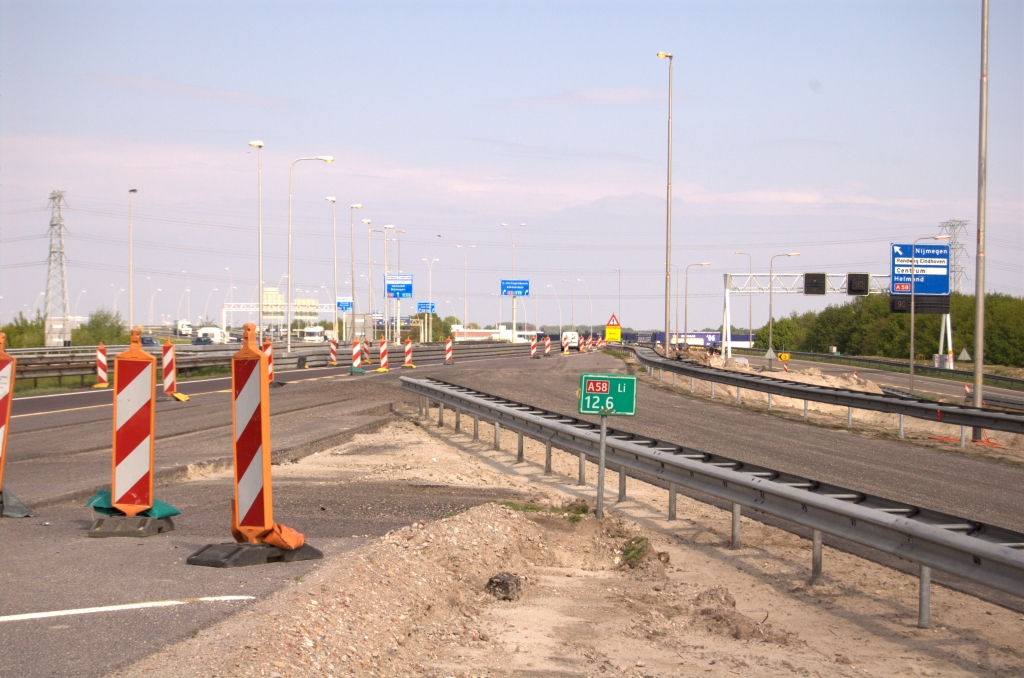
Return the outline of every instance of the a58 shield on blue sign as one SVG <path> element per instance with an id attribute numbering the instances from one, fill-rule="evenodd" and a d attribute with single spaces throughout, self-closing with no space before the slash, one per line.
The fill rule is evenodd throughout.
<path id="1" fill-rule="evenodd" d="M 431 313 L 435 312 L 435 302 L 418 302 L 417 307 L 417 313 Z"/>
<path id="2" fill-rule="evenodd" d="M 413 275 L 400 274 L 398 275 L 385 275 L 385 297 L 403 299 L 413 297 Z"/>
<path id="3" fill-rule="evenodd" d="M 915 246 L 908 244 L 891 244 L 891 295 L 911 295 L 911 273 L 912 265 L 915 272 L 913 279 L 913 293 L 924 295 L 948 295 L 950 291 L 950 249 L 948 244 L 936 244 L 920 243 Z"/>
<path id="4" fill-rule="evenodd" d="M 351 296 L 346 297 L 337 297 L 336 300 L 337 309 L 346 312 L 350 312 L 352 308 L 353 301 Z"/>
<path id="5" fill-rule="evenodd" d="M 500 282 L 500 294 L 504 296 L 530 296 L 530 281 L 522 279 L 502 279 Z"/>

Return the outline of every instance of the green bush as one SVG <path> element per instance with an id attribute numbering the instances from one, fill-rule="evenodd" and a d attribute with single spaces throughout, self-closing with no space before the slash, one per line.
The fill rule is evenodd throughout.
<path id="1" fill-rule="evenodd" d="M 126 331 L 126 325 L 119 313 L 105 309 L 98 309 L 89 316 L 87 322 L 72 331 L 72 345 L 79 346 L 93 346 L 103 343 L 108 345 L 129 344 L 129 335 Z"/>
<path id="2" fill-rule="evenodd" d="M 0 326 L 0 332 L 6 333 L 6 348 L 21 348 L 42 347 L 44 343 L 44 318 L 37 313 L 36 317 L 30 320 L 26 318 L 19 312 L 18 316 L 9 323 Z"/>

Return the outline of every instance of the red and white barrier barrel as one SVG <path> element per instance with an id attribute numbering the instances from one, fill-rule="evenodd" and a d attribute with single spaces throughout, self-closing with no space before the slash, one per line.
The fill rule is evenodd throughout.
<path id="1" fill-rule="evenodd" d="M 565 356 L 569 354 L 569 338 L 567 335 L 563 335 L 561 340 L 562 342 L 562 352 Z"/>
<path id="2" fill-rule="evenodd" d="M 257 348 L 254 323 L 245 323 L 242 347 L 232 358 L 232 418 L 233 424 L 235 487 L 233 507 L 232 526 L 243 538 L 238 540 L 256 544 L 274 528 L 272 508 L 269 390 L 269 379 L 266 365 L 268 356 Z"/>
<path id="3" fill-rule="evenodd" d="M 537 339 L 535 334 L 531 337 L 530 354 L 530 358 L 537 358 L 536 352 L 537 348 Z"/>
<path id="4" fill-rule="evenodd" d="M 112 506 L 130 517 L 153 507 L 153 472 L 156 374 L 156 358 L 141 349 L 141 328 L 132 329 L 129 349 L 115 357 L 114 384 L 112 478 Z"/>
<path id="5" fill-rule="evenodd" d="M 273 343 L 269 341 L 265 341 L 262 346 L 262 351 L 267 357 L 267 364 L 268 382 L 273 383 L 275 377 L 274 372 Z"/>
<path id="6" fill-rule="evenodd" d="M 453 355 L 453 345 L 452 338 L 448 337 L 446 341 L 445 348 L 445 364 L 454 364 Z"/>
<path id="7" fill-rule="evenodd" d="M 382 337 L 379 343 L 379 368 L 375 371 L 380 372 L 389 372 L 388 350 L 386 338 Z"/>
<path id="8" fill-rule="evenodd" d="M 162 347 L 162 366 L 163 390 L 166 395 L 173 395 L 176 391 L 176 359 L 175 348 L 168 337 L 165 343 Z"/>
<path id="9" fill-rule="evenodd" d="M 551 350 L 551 341 L 550 336 L 545 336 L 544 344 L 545 342 L 544 351 L 545 356 L 550 356 Z"/>
<path id="10" fill-rule="evenodd" d="M 109 386 L 108 376 L 107 351 L 102 341 L 97 348 L 96 353 L 96 369 L 97 381 L 92 388 L 105 388 Z"/>
<path id="11" fill-rule="evenodd" d="M 353 338 L 352 347 L 352 367 L 358 370 L 361 366 L 362 348 L 358 338 Z"/>
<path id="12" fill-rule="evenodd" d="M 338 343 L 336 339 L 331 339 L 330 344 L 330 359 L 329 363 L 333 366 L 337 365 L 337 349 Z"/>
<path id="13" fill-rule="evenodd" d="M 16 359 L 5 352 L 6 335 L 0 332 L 0 491 L 3 487 L 3 477 L 9 427 L 9 423 L 16 373 Z"/>
<path id="14" fill-rule="evenodd" d="M 407 338 L 404 347 L 404 361 L 402 365 L 403 368 L 417 368 L 413 363 L 412 352 L 412 343 L 410 338 Z"/>
<path id="15" fill-rule="evenodd" d="M 362 360 L 364 364 L 368 366 L 372 364 L 370 344 L 368 339 L 364 337 L 364 340 L 362 346 Z"/>

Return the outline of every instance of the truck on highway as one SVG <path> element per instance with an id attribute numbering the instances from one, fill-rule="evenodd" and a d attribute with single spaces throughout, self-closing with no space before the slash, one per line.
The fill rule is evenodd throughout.
<path id="1" fill-rule="evenodd" d="M 211 326 L 200 328 L 197 333 L 197 337 L 209 337 L 214 344 L 226 344 L 228 341 L 228 335 L 219 327 Z"/>
<path id="2" fill-rule="evenodd" d="M 568 340 L 568 345 L 570 349 L 579 349 L 580 341 L 580 336 L 578 332 L 572 331 L 567 331 L 562 333 L 562 338 L 563 346 L 567 337 Z"/>
<path id="3" fill-rule="evenodd" d="M 303 328 L 302 341 L 308 343 L 319 343 L 325 340 L 324 328 L 319 325 L 314 325 Z"/>
<path id="4" fill-rule="evenodd" d="M 192 336 L 193 332 L 193 328 L 189 321 L 185 320 L 178 320 L 175 325 L 175 335 L 180 336 Z"/>

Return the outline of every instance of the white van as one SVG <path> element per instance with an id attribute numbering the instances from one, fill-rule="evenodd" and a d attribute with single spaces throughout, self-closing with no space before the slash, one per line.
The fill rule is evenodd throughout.
<path id="1" fill-rule="evenodd" d="M 571 332 L 563 332 L 561 336 L 562 346 L 564 346 L 567 338 L 568 340 L 568 345 L 570 349 L 579 349 L 580 338 L 579 333 L 573 331 Z"/>
<path id="2" fill-rule="evenodd" d="M 211 341 L 216 344 L 225 344 L 228 340 L 228 336 L 220 327 L 210 326 L 199 329 L 196 336 L 201 337 L 207 336 L 210 337 Z"/>
<path id="3" fill-rule="evenodd" d="M 319 325 L 304 327 L 302 338 L 303 343 L 322 343 L 325 339 L 324 328 Z"/>

